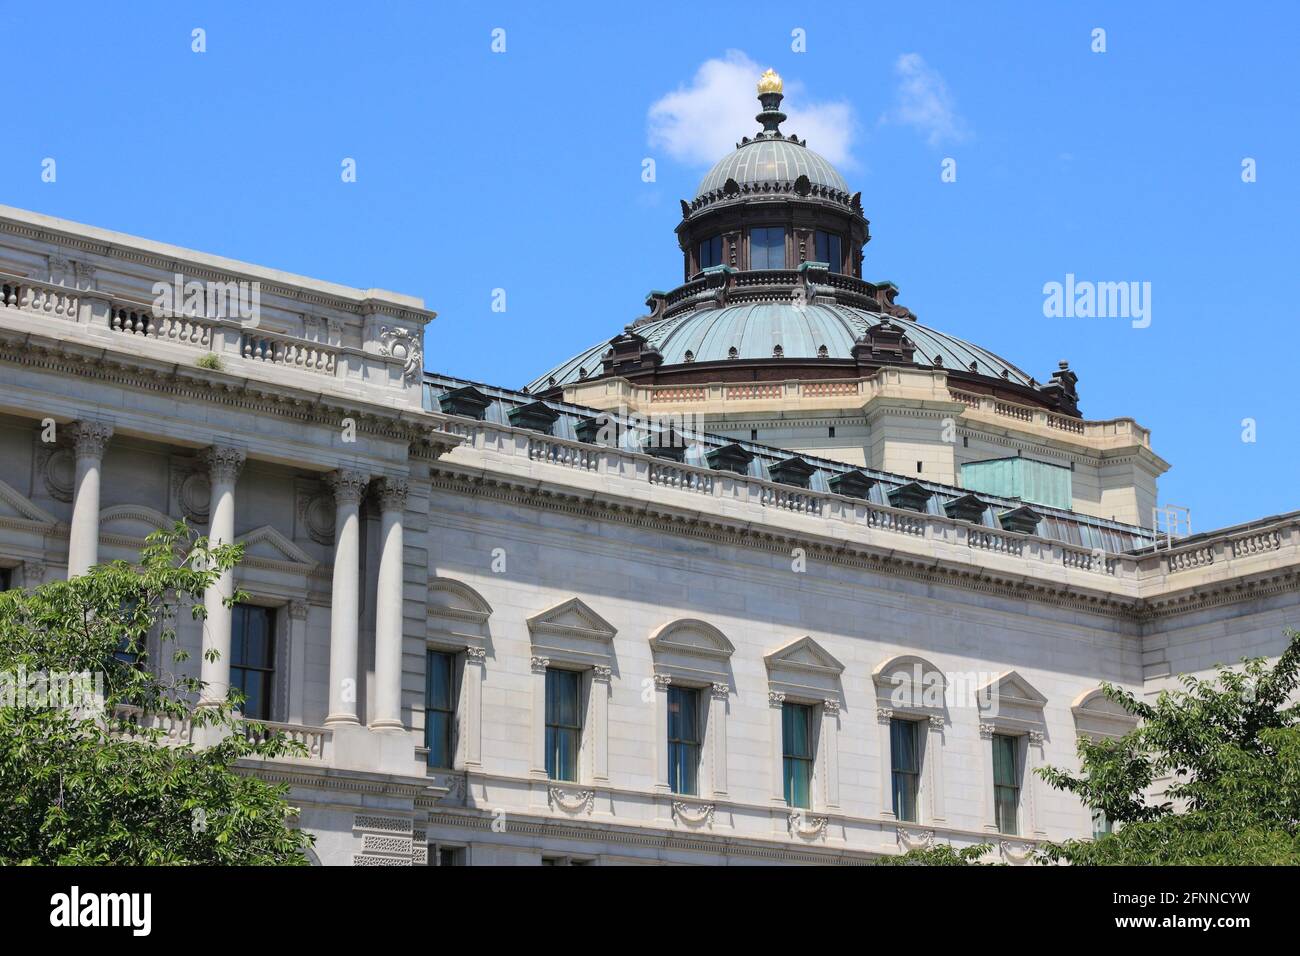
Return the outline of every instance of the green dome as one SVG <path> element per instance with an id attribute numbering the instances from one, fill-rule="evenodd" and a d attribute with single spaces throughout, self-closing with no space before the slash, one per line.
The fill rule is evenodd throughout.
<path id="1" fill-rule="evenodd" d="M 790 140 L 758 139 L 744 144 L 718 162 L 702 180 L 697 191 L 696 200 L 723 191 L 726 181 L 733 180 L 741 187 L 750 187 L 750 191 L 790 191 L 800 176 L 806 176 L 811 187 L 829 190 L 844 199 L 848 199 L 848 186 L 844 179 L 823 156 Z"/>

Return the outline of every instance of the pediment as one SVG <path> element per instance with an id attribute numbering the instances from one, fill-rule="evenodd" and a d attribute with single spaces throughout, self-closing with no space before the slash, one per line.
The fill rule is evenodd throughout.
<path id="1" fill-rule="evenodd" d="M 725 661 L 734 653 L 735 647 L 718 628 L 706 622 L 694 619 L 680 619 L 661 626 L 651 637 L 649 642 L 653 651 L 670 652 Z"/>
<path id="2" fill-rule="evenodd" d="M 492 608 L 478 592 L 465 583 L 450 578 L 432 578 L 428 586 L 428 610 L 430 615 L 466 620 L 476 623 L 486 623 L 492 612 Z"/>
<path id="3" fill-rule="evenodd" d="M 1043 695 L 1016 671 L 1012 670 L 1004 673 L 980 687 L 978 693 L 981 699 L 996 699 L 1004 702 L 1041 709 L 1047 702 L 1047 698 Z"/>
<path id="4" fill-rule="evenodd" d="M 259 559 L 273 562 L 312 566 L 316 563 L 313 558 L 275 528 L 267 525 L 252 530 L 236 538 L 236 543 L 244 545 L 245 559 Z"/>
<path id="5" fill-rule="evenodd" d="M 1095 737 L 1120 737 L 1137 727 L 1139 722 L 1138 718 L 1124 709 L 1121 705 L 1107 698 L 1101 688 L 1099 687 L 1083 692 L 1075 698 L 1071 708 L 1076 724 L 1076 728 L 1080 734 Z"/>
<path id="6" fill-rule="evenodd" d="M 582 601 L 576 597 L 567 600 L 532 617 L 527 619 L 529 630 L 535 635 L 545 634 L 549 635 L 583 637 L 611 642 L 616 633 L 616 629 Z"/>
<path id="7" fill-rule="evenodd" d="M 0 481 L 0 518 L 13 518 L 38 522 L 43 524 L 52 525 L 57 524 L 57 518 L 38 506 L 7 483 Z"/>
<path id="8" fill-rule="evenodd" d="M 883 706 L 906 709 L 940 710 L 944 707 L 948 681 L 942 671 L 931 662 L 916 655 L 905 654 L 890 658 L 880 663 L 872 672 L 872 677 L 877 689 L 877 695 Z"/>
<path id="9" fill-rule="evenodd" d="M 149 506 L 132 504 L 110 506 L 100 511 L 100 533 L 138 539 L 142 539 L 159 530 L 169 530 L 174 527 L 176 520 Z"/>
<path id="10" fill-rule="evenodd" d="M 844 666 L 835 658 L 810 637 L 803 637 L 765 656 L 764 660 L 769 670 L 780 668 L 803 670 L 811 672 L 838 675 L 844 671 Z"/>

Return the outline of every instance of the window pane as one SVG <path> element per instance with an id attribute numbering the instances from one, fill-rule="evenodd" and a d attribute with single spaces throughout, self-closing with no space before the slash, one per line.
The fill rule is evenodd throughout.
<path id="1" fill-rule="evenodd" d="M 546 673 L 546 684 L 547 722 L 557 726 L 578 727 L 580 722 L 578 716 L 579 672 L 548 669 Z"/>
<path id="2" fill-rule="evenodd" d="M 697 689 L 670 686 L 668 690 L 668 739 L 693 743 L 699 743 L 698 720 L 699 715 L 698 694 Z"/>
<path id="3" fill-rule="evenodd" d="M 842 272 L 842 241 L 840 235 L 819 230 L 815 233 L 815 257 L 817 261 L 829 263 L 829 271 L 837 273 Z"/>
<path id="4" fill-rule="evenodd" d="M 909 773 L 894 771 L 893 776 L 893 809 L 897 818 L 903 821 L 916 822 L 917 775 Z"/>
<path id="5" fill-rule="evenodd" d="M 787 757 L 784 761 L 784 793 L 787 804 L 793 807 L 806 808 L 811 808 L 811 778 L 812 764 L 810 760 Z"/>
<path id="6" fill-rule="evenodd" d="M 426 707 L 442 710 L 452 710 L 452 655 L 444 653 L 431 651 L 427 653 L 426 670 Z"/>
<path id="7" fill-rule="evenodd" d="M 1018 834 L 1017 814 L 1018 810 L 1018 794 L 1014 788 L 1000 786 L 995 788 L 996 816 L 997 827 L 1000 832 L 1008 834 Z"/>
<path id="8" fill-rule="evenodd" d="M 721 264 L 722 252 L 722 241 L 721 236 L 715 236 L 701 242 L 699 248 L 699 263 L 701 269 L 707 268 Z"/>
<path id="9" fill-rule="evenodd" d="M 993 751 L 994 777 L 995 784 L 1001 786 L 1014 787 L 1018 785 L 1016 774 L 1016 758 L 1017 742 L 1016 738 L 996 734 L 992 739 Z"/>
<path id="10" fill-rule="evenodd" d="M 788 757 L 810 758 L 812 754 L 810 740 L 811 708 L 805 705 L 790 703 L 784 703 L 782 710 L 783 754 Z"/>
<path id="11" fill-rule="evenodd" d="M 578 732 L 572 729 L 557 727 L 547 727 L 547 774 L 550 779 L 577 782 L 577 760 L 580 742 Z"/>
<path id="12" fill-rule="evenodd" d="M 750 229 L 750 256 L 752 269 L 781 269 L 785 266 L 784 231 L 781 227 Z"/>
<path id="13" fill-rule="evenodd" d="M 693 745 L 674 741 L 669 743 L 669 782 L 671 791 L 675 793 L 694 795 L 698 793 L 698 780 L 699 748 Z"/>
<path id="14" fill-rule="evenodd" d="M 891 723 L 891 744 L 892 764 L 893 770 L 914 773 L 919 772 L 919 756 L 917 750 L 916 722 L 892 718 Z"/>
<path id="15" fill-rule="evenodd" d="M 578 755 L 581 743 L 579 699 L 579 672 L 548 669 L 546 673 L 546 711 L 547 715 L 546 746 L 547 772 L 553 780 L 577 781 Z"/>
<path id="16" fill-rule="evenodd" d="M 426 710 L 425 745 L 428 749 L 428 766 L 440 768 L 450 768 L 452 764 L 451 732 L 452 728 L 452 713 L 435 710 Z"/>

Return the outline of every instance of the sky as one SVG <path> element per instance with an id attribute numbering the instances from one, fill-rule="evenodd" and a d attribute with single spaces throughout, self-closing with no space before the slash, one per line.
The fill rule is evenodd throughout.
<path id="1" fill-rule="evenodd" d="M 1174 466 L 1160 481 L 1160 501 L 1190 507 L 1195 531 L 1300 508 L 1295 486 L 1300 429 L 1295 400 L 1297 213 L 1300 209 L 1300 8 L 1289 4 L 959 2 L 890 4 L 626 3 L 21 3 L 0 0 L 0 34 L 28 60 L 5 68 L 0 203 L 357 287 L 382 287 L 421 297 L 438 315 L 426 334 L 426 366 L 464 378 L 515 388 L 643 315 L 645 292 L 679 285 L 682 265 L 673 230 L 709 165 L 757 128 L 754 80 L 769 65 L 785 77 L 785 128 L 834 161 L 861 199 L 872 228 L 863 277 L 892 280 L 922 323 L 982 345 L 1044 382 L 1063 358 L 1076 370 L 1085 418 L 1133 417 L 1152 430 L 1154 450 Z M 1149 287 L 1149 320 L 1046 315 L 1044 287 L 1067 278 Z M 343 182 L 344 160 L 355 161 L 356 182 Z M 43 181 L 44 160 L 54 158 L 56 181 Z M 492 310 L 496 289 L 505 290 L 505 312 Z"/>

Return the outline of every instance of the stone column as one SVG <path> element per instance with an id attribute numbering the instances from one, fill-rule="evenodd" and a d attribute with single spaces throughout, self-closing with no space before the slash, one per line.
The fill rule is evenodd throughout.
<path id="1" fill-rule="evenodd" d="M 201 676 L 204 686 L 200 703 L 211 704 L 226 701 L 229 689 L 232 618 L 232 610 L 226 603 L 234 594 L 233 572 L 227 569 L 205 590 L 204 601 L 206 616 L 203 631 Z M 210 472 L 209 546 L 231 545 L 235 539 L 234 496 L 236 483 L 245 460 L 244 451 L 233 447 L 213 445 L 199 456 Z M 216 651 L 215 659 L 209 660 L 209 651 Z"/>
<path id="2" fill-rule="evenodd" d="M 305 682 L 307 631 L 307 625 L 309 614 L 309 604 L 304 600 L 295 600 L 288 603 L 289 629 L 289 656 L 288 703 L 287 719 L 289 723 L 304 724 Z"/>
<path id="3" fill-rule="evenodd" d="M 608 782 L 609 777 L 608 758 L 608 710 L 613 668 L 603 665 L 594 665 L 591 672 L 590 724 L 592 732 L 591 750 L 592 760 L 592 778 L 595 783 Z"/>
<path id="4" fill-rule="evenodd" d="M 983 752 L 981 760 L 984 768 L 982 794 L 982 801 L 984 821 L 983 828 L 986 832 L 994 833 L 998 832 L 994 791 L 995 782 L 991 740 L 995 734 L 995 726 L 981 722 L 979 726 L 980 746 Z"/>
<path id="5" fill-rule="evenodd" d="M 68 571 L 69 578 L 82 574 L 98 563 L 101 468 L 105 447 L 113 432 L 112 426 L 104 422 L 79 421 L 74 424 L 75 476 L 74 501 L 69 540 Z"/>
<path id="6" fill-rule="evenodd" d="M 1041 838 L 1046 836 L 1044 825 L 1044 813 L 1040 803 L 1044 783 L 1035 770 L 1045 764 L 1044 754 L 1045 736 L 1041 731 L 1029 731 L 1027 735 L 1022 788 L 1026 796 L 1028 830 L 1034 837 Z"/>
<path id="7" fill-rule="evenodd" d="M 399 478 L 385 478 L 379 483 L 378 492 L 381 507 L 382 529 L 376 600 L 375 663 L 375 700 L 370 727 L 377 730 L 401 730 L 401 689 L 403 622 L 403 518 L 408 491 L 407 481 Z"/>
<path id="8" fill-rule="evenodd" d="M 770 799 L 773 805 L 786 806 L 784 787 L 783 708 L 785 700 L 785 693 L 778 691 L 769 691 L 770 735 L 770 753 L 769 762 L 773 781 L 770 793 Z"/>
<path id="9" fill-rule="evenodd" d="M 550 663 L 548 658 L 532 655 L 530 662 L 533 688 L 532 699 L 532 743 L 529 775 L 532 779 L 547 779 L 546 766 L 545 730 L 546 722 L 546 672 Z"/>
<path id="10" fill-rule="evenodd" d="M 670 792 L 669 777 L 669 759 L 667 739 L 668 715 L 668 691 L 671 684 L 671 675 L 656 673 L 653 677 L 655 700 L 655 717 L 656 729 L 655 733 L 656 749 L 654 790 L 664 794 Z"/>
<path id="11" fill-rule="evenodd" d="M 927 720 L 928 728 L 928 738 L 924 757 L 926 768 L 929 772 L 930 824 L 942 824 L 946 818 L 943 799 L 944 794 L 943 753 L 942 739 L 944 720 L 943 715 L 930 715 Z"/>
<path id="12" fill-rule="evenodd" d="M 824 699 L 821 711 L 821 720 L 822 762 L 824 769 L 821 775 L 824 781 L 824 805 L 826 809 L 835 810 L 839 808 L 839 747 L 838 743 L 839 731 L 840 700 L 836 699 Z"/>
<path id="13" fill-rule="evenodd" d="M 729 692 L 729 685 L 723 682 L 715 682 L 711 685 L 708 733 L 712 741 L 712 765 L 713 773 L 712 796 L 725 796 L 728 791 L 728 758 L 726 717 Z"/>
<path id="14" fill-rule="evenodd" d="M 358 724 L 357 701 L 358 624 L 359 604 L 359 505 L 369 479 L 368 474 L 340 469 L 327 477 L 336 501 L 335 546 L 331 605 L 329 710 L 325 722 L 326 726 Z"/>
<path id="15" fill-rule="evenodd" d="M 466 648 L 466 654 L 460 699 L 461 729 L 458 740 L 461 762 L 458 766 L 477 768 L 482 766 L 481 730 L 482 688 L 486 657 L 486 648 L 471 646 Z"/>
<path id="16" fill-rule="evenodd" d="M 878 707 L 876 712 L 879 728 L 880 754 L 881 804 L 881 817 L 886 820 L 896 819 L 893 803 L 892 780 L 892 745 L 891 726 L 894 713 L 892 709 Z"/>

